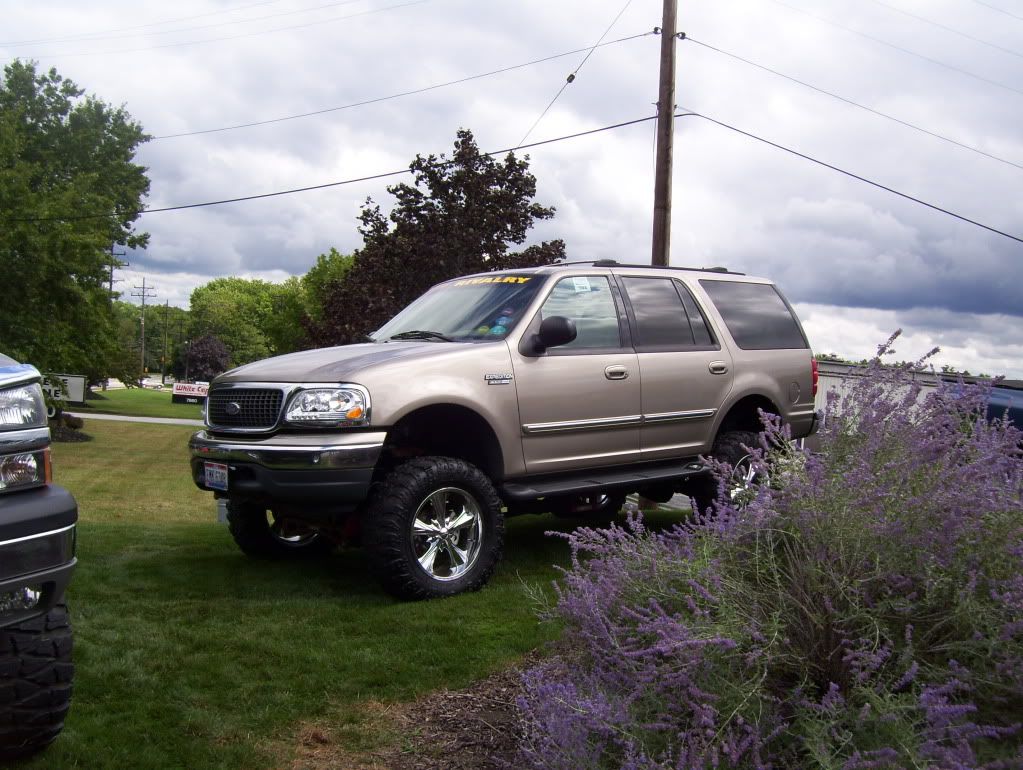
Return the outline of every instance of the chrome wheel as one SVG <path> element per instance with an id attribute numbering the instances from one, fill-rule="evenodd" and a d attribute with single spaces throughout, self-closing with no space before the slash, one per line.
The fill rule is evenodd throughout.
<path id="1" fill-rule="evenodd" d="M 446 487 L 430 493 L 419 505 L 413 518 L 410 536 L 413 552 L 421 569 L 431 578 L 442 581 L 450 581 L 459 578 L 472 568 L 480 553 L 483 540 L 483 519 L 479 503 L 468 491 L 455 487 Z"/>
<path id="2" fill-rule="evenodd" d="M 755 485 L 760 483 L 761 479 L 754 466 L 751 455 L 745 454 L 734 464 L 727 488 L 727 493 L 733 505 L 741 508 L 750 502 L 755 495 Z"/>

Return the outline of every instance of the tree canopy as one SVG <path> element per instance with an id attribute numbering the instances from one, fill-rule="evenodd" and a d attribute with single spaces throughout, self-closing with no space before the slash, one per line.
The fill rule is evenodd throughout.
<path id="1" fill-rule="evenodd" d="M 109 363 L 118 356 L 117 324 L 108 287 L 112 247 L 116 244 L 132 247 L 144 246 L 148 236 L 133 229 L 149 187 L 145 168 L 133 162 L 136 149 L 149 138 L 123 107 L 112 107 L 55 72 L 38 73 L 34 64 L 16 61 L 5 67 L 0 89 L 0 257 L 6 285 L 18 287 L 18 293 L 0 307 L 0 342 L 5 353 L 43 369 L 84 373 L 95 379 L 106 375 Z"/>
<path id="2" fill-rule="evenodd" d="M 457 134 L 452 157 L 419 154 L 410 165 L 414 181 L 387 187 L 397 203 L 386 217 L 374 200 L 368 199 L 359 216 L 364 245 L 353 254 L 352 264 L 341 279 L 327 283 L 321 317 L 308 323 L 311 338 L 319 345 L 341 344 L 355 341 L 379 326 L 433 284 L 463 274 L 554 263 L 564 257 L 564 243 L 560 240 L 547 241 L 513 253 L 509 247 L 523 243 L 535 222 L 553 218 L 555 209 L 535 203 L 536 179 L 528 170 L 528 156 L 520 160 L 510 152 L 502 162 L 480 152 L 470 130 L 460 129 Z"/>

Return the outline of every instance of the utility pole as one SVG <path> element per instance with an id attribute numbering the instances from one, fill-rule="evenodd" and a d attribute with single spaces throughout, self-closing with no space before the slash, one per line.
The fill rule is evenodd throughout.
<path id="1" fill-rule="evenodd" d="M 161 384 L 166 384 L 166 367 L 168 348 L 168 324 L 169 300 L 165 301 L 164 321 L 163 325 L 164 329 L 164 337 L 163 354 L 161 360 Z"/>
<path id="2" fill-rule="evenodd" d="M 672 192 L 672 169 L 675 93 L 677 0 L 664 0 L 661 34 L 661 54 L 659 83 L 656 155 L 652 249 L 652 264 L 662 266 L 669 264 Z"/>
<path id="3" fill-rule="evenodd" d="M 147 298 L 155 297 L 156 291 L 151 287 L 147 288 L 145 276 L 142 282 L 142 286 L 134 286 L 139 292 L 132 292 L 130 296 L 141 297 L 141 354 L 140 358 L 141 364 L 141 370 L 140 374 L 144 376 L 146 370 L 145 363 L 145 308 Z"/>
<path id="4" fill-rule="evenodd" d="M 114 273 L 115 268 L 120 267 L 126 267 L 131 264 L 126 262 L 122 262 L 117 258 L 127 255 L 125 251 L 119 252 L 115 252 L 116 244 L 112 244 L 110 250 L 111 257 L 110 261 L 109 290 L 110 301 L 113 302 L 113 286 L 115 282 Z M 118 281 L 122 279 L 115 279 Z"/>

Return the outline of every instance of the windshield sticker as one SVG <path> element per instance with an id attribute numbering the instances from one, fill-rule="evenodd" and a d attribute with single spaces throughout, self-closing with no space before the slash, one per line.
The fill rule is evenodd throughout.
<path id="1" fill-rule="evenodd" d="M 591 287 L 588 278 L 584 277 L 573 277 L 572 281 L 575 292 L 580 293 L 591 292 Z"/>
<path id="2" fill-rule="evenodd" d="M 494 326 L 489 330 L 489 334 L 494 335 L 500 335 L 505 334 L 507 330 L 505 326 L 499 324 Z"/>
<path id="3" fill-rule="evenodd" d="M 481 277 L 462 279 L 453 282 L 452 286 L 459 286 L 485 284 L 524 284 L 531 280 L 531 276 L 490 276 L 486 277 Z"/>

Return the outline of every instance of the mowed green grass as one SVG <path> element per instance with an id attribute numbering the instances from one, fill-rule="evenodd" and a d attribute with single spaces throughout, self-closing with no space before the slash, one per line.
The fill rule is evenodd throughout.
<path id="1" fill-rule="evenodd" d="M 172 402 L 170 386 L 163 390 L 136 388 L 120 388 L 94 392 L 100 397 L 95 399 L 89 398 L 84 405 L 70 405 L 67 410 L 78 413 L 94 412 L 134 416 L 193 419 L 201 419 L 201 407 L 197 404 L 178 404 Z"/>
<path id="2" fill-rule="evenodd" d="M 193 488 L 186 459 L 189 428 L 86 420 L 93 442 L 54 445 L 55 479 L 74 493 L 80 506 L 79 563 L 69 596 L 75 630 L 76 694 L 64 734 L 27 768 L 262 768 L 290 766 L 298 731 L 312 720 L 343 725 L 342 736 L 356 752 L 372 745 L 380 730 L 363 706 L 371 701 L 409 700 L 436 688 L 457 688 L 510 664 L 557 632 L 537 621 L 526 587 L 548 587 L 557 573 L 551 564 L 567 562 L 567 545 L 543 531 L 566 526 L 548 515 L 510 520 L 505 559 L 489 586 L 480 592 L 441 601 L 402 604 L 382 592 L 367 573 L 362 552 L 352 549 L 320 560 L 297 563 L 260 563 L 244 557 L 235 547 L 225 527 L 216 524 L 212 496 Z"/>

